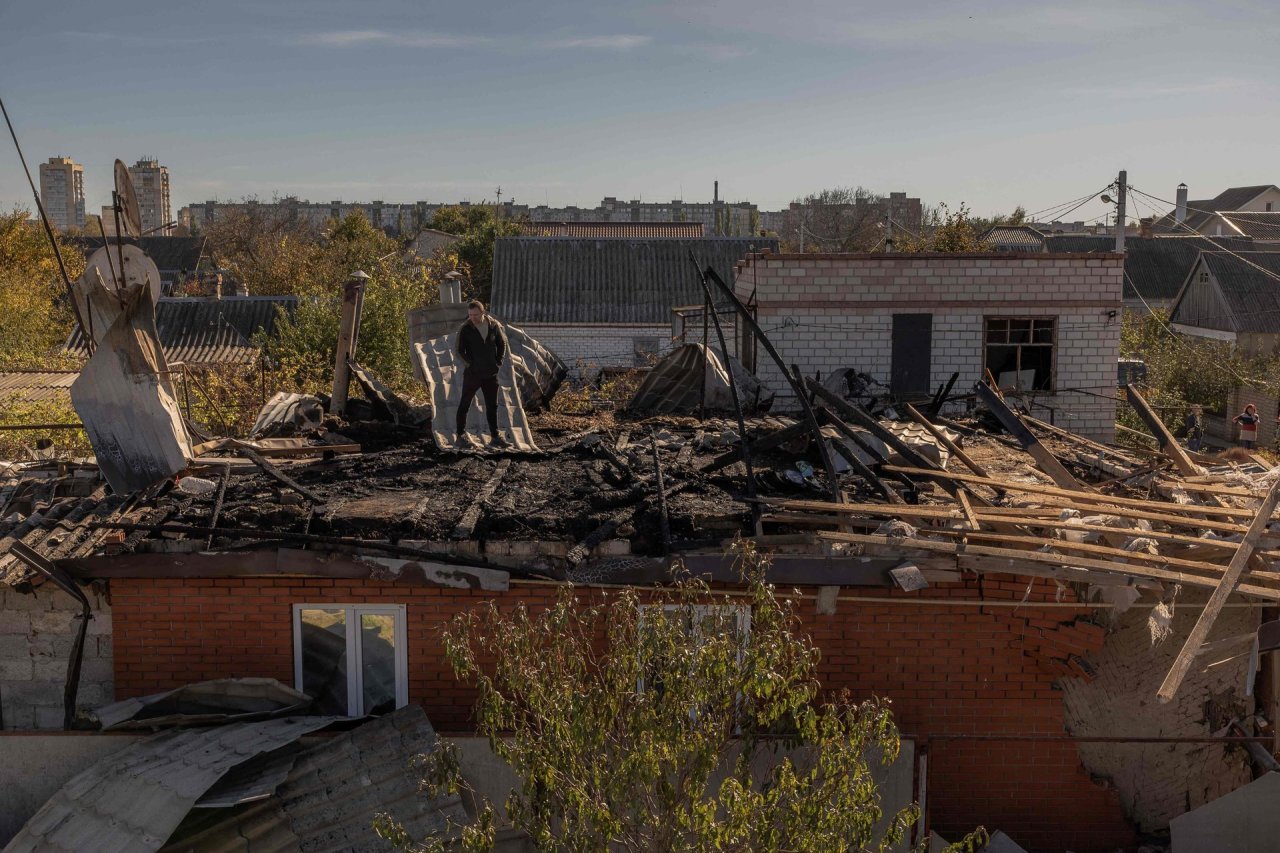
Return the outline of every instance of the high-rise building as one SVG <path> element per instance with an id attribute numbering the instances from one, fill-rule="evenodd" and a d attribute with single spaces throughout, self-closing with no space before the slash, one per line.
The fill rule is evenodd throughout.
<path id="1" fill-rule="evenodd" d="M 160 165 L 156 159 L 141 159 L 128 168 L 139 204 L 143 232 L 158 235 L 169 235 L 172 229 L 166 226 L 172 221 L 171 210 L 169 176 L 167 167 Z"/>
<path id="2" fill-rule="evenodd" d="M 73 228 L 82 228 L 85 224 L 86 211 L 85 204 L 83 167 L 68 157 L 50 157 L 47 162 L 39 165 L 41 202 L 52 226 L 64 231 Z"/>

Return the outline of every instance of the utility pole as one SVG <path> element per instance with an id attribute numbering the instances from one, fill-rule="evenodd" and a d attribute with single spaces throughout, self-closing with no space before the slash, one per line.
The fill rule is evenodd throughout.
<path id="1" fill-rule="evenodd" d="M 1117 184 L 1115 237 L 1115 251 L 1122 254 L 1125 250 L 1126 201 L 1127 191 L 1127 170 L 1121 170 L 1118 175 Z"/>
<path id="2" fill-rule="evenodd" d="M 891 211 L 887 210 L 885 215 L 884 232 L 884 251 L 890 253 L 894 251 L 893 236 L 893 221 Z"/>

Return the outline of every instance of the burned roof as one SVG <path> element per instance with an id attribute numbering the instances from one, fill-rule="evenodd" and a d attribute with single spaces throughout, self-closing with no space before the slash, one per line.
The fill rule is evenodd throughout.
<path id="1" fill-rule="evenodd" d="M 163 297 L 156 303 L 156 327 L 167 361 L 196 365 L 221 364 L 250 364 L 256 359 L 259 349 L 255 341 L 256 335 L 274 336 L 281 313 L 292 314 L 297 304 L 297 296 L 236 296 L 223 298 Z M 66 349 L 75 354 L 87 357 L 81 332 L 77 324 L 66 345 Z"/>
<path id="2" fill-rule="evenodd" d="M 671 323 L 671 307 L 703 303 L 705 297 L 698 278 L 698 269 L 711 265 L 725 282 L 732 283 L 737 262 L 750 253 L 765 250 L 777 251 L 777 238 L 633 239 L 593 239 L 550 237 L 510 237 L 496 240 L 492 290 L 493 313 L 501 320 L 518 324 L 541 323 L 630 324 L 662 325 Z"/>

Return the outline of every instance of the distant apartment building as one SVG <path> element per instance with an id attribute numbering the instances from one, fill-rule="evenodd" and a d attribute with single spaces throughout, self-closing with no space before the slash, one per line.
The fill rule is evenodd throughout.
<path id="1" fill-rule="evenodd" d="M 60 230 L 84 227 L 86 216 L 83 167 L 67 156 L 52 157 L 45 163 L 40 164 L 40 195 L 41 203 L 52 225 Z"/>
<path id="2" fill-rule="evenodd" d="M 815 205 L 797 201 L 782 210 L 760 212 L 758 227 L 792 245 L 798 245 L 803 225 L 805 245 L 815 245 L 819 251 L 834 251 L 849 250 L 849 246 L 827 244 L 842 242 L 864 232 L 862 242 L 873 233 L 878 240 L 888 219 L 892 219 L 894 229 L 914 235 L 919 235 L 923 222 L 923 207 L 919 198 L 909 198 L 905 192 L 892 192 L 887 196 L 858 197 L 852 205 Z"/>
<path id="3" fill-rule="evenodd" d="M 525 205 L 508 200 L 494 206 L 504 218 L 534 222 L 565 223 L 579 222 L 700 223 L 706 236 L 752 236 L 758 234 L 760 227 L 758 207 L 750 202 L 725 202 L 718 195 L 709 202 L 688 202 L 678 199 L 667 202 L 624 201 L 614 197 L 605 197 L 597 207 Z M 353 212 L 360 212 L 375 226 L 393 234 L 411 233 L 429 225 L 436 211 L 447 206 L 470 206 L 470 202 L 445 203 L 420 201 L 407 203 L 376 201 L 368 202 L 315 202 L 288 197 L 269 202 L 220 202 L 213 200 L 186 206 L 179 213 L 180 224 L 197 231 L 237 211 L 260 210 L 264 213 L 270 211 L 318 226 L 334 218 L 341 219 Z"/>
<path id="4" fill-rule="evenodd" d="M 161 165 L 154 159 L 139 159 L 134 165 L 127 167 L 138 199 L 143 232 L 166 236 L 172 231 L 168 226 L 172 220 L 169 173 L 167 167 Z"/>

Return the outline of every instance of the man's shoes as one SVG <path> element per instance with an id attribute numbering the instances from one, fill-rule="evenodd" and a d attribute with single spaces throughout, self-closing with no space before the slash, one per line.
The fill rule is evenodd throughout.
<path id="1" fill-rule="evenodd" d="M 490 446 L 502 449 L 506 449 L 511 447 L 511 445 L 506 439 L 499 435 L 493 435 L 491 441 Z"/>
<path id="2" fill-rule="evenodd" d="M 468 433 L 463 432 L 458 435 L 456 446 L 457 448 L 463 450 L 477 450 L 481 448 L 480 443 Z"/>

